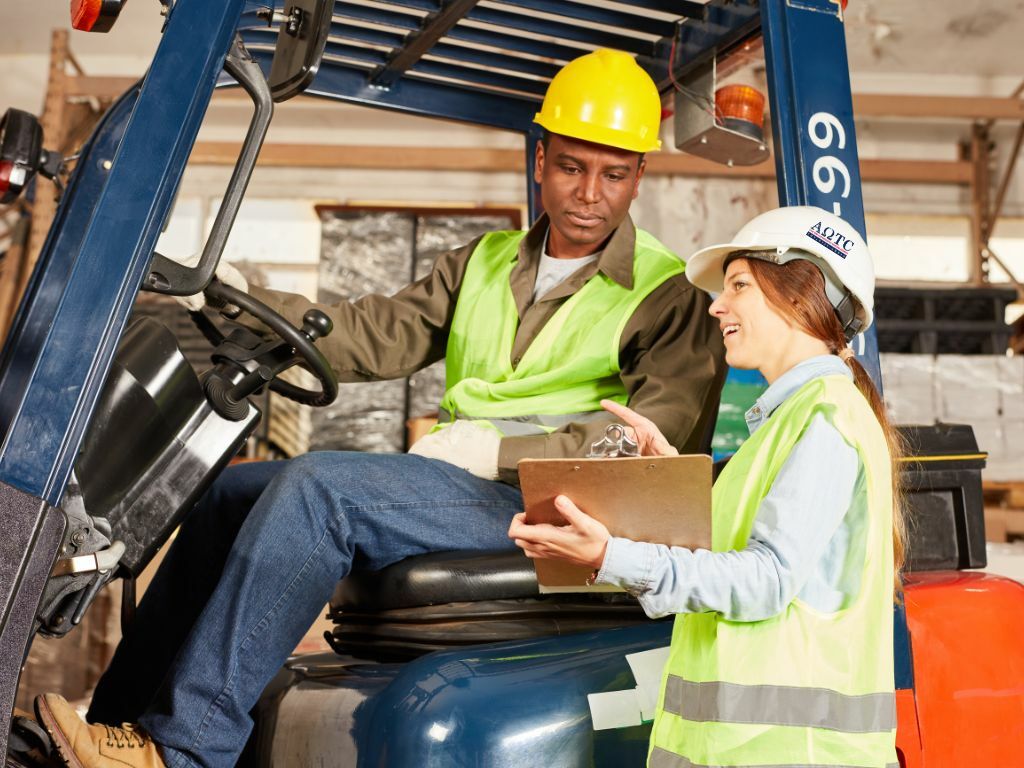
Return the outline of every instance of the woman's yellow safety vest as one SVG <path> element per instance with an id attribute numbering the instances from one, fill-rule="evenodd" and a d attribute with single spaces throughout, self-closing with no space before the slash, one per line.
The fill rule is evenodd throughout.
<path id="1" fill-rule="evenodd" d="M 599 271 L 554 313 L 513 369 L 511 356 L 519 319 L 509 280 L 524 232 L 497 232 L 486 235 L 470 257 L 455 309 L 446 353 L 446 390 L 440 405 L 441 423 L 468 418 L 508 435 L 547 433 L 566 424 L 603 415 L 599 400 L 606 398 L 625 404 L 628 396 L 619 376 L 620 335 L 639 304 L 667 278 L 683 272 L 686 264 L 649 234 L 637 229 L 632 288 L 627 289 Z"/>
<path id="2" fill-rule="evenodd" d="M 796 598 L 777 617 L 755 622 L 731 622 L 715 612 L 677 616 L 649 754 L 649 768 L 691 768 L 695 766 L 844 766 L 896 768 L 893 644 L 893 571 L 891 465 L 885 437 L 867 401 L 846 376 L 829 376 L 812 380 L 787 399 L 735 454 L 713 488 L 713 552 L 745 549 L 758 509 L 791 451 L 815 415 L 822 414 L 859 453 L 866 481 L 868 521 L 859 593 L 850 604 L 833 613 L 822 613 Z"/>

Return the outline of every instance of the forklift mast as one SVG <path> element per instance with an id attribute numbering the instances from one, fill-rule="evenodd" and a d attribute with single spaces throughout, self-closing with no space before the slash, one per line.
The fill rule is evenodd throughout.
<path id="1" fill-rule="evenodd" d="M 168 5 L 164 34 L 146 76 L 110 109 L 81 153 L 0 357 L 0 498 L 6 524 L 0 548 L 0 702 L 10 713 L 41 592 L 60 548 L 65 522 L 59 505 L 138 291 L 148 277 L 155 250 L 214 88 L 235 84 L 224 73 L 225 61 L 238 36 L 266 73 L 270 71 L 277 31 L 268 25 L 266 3 L 252 0 L 178 0 Z M 780 205 L 816 205 L 839 214 L 864 234 L 864 217 L 842 11 L 840 0 L 712 0 L 706 4 L 684 0 L 619 0 L 635 12 L 556 0 L 508 0 L 505 4 L 544 16 L 514 13 L 468 0 L 388 0 L 393 9 L 336 2 L 326 52 L 308 92 L 324 98 L 518 132 L 523 136 L 525 169 L 530 169 L 539 132 L 531 121 L 556 64 L 584 53 L 576 44 L 617 48 L 632 52 L 666 93 L 694 67 L 758 37 L 763 38 Z M 897 687 L 910 687 L 906 625 L 897 609 Z M 880 380 L 874 329 L 855 340 L 857 352 L 876 381 Z M 528 171 L 526 195 L 532 216 L 537 216 L 539 201 Z M 543 37 L 528 37 L 491 30 L 512 27 Z M 6 730 L 0 728 L 0 753 L 6 750 Z M 569 17 L 575 24 L 553 21 L 551 16 Z M 372 26 L 345 24 L 355 18 Z"/>

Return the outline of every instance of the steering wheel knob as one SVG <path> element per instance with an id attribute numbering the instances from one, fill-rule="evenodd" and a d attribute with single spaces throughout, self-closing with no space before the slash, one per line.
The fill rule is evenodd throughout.
<path id="1" fill-rule="evenodd" d="M 325 337 L 331 333 L 333 329 L 333 322 L 325 313 L 318 309 L 310 309 L 303 316 L 303 322 L 302 331 L 313 341 L 319 338 Z"/>

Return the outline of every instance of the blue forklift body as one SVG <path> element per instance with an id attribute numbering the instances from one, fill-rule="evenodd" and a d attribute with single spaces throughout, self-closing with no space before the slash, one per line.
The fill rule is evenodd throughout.
<path id="1" fill-rule="evenodd" d="M 646 625 L 530 641 L 499 643 L 439 651 L 402 664 L 375 663 L 332 654 L 295 657 L 268 689 L 256 710 L 256 732 L 239 765 L 262 766 L 323 762 L 334 765 L 515 768 L 529 766 L 617 768 L 644 765 L 650 734 L 650 723 L 594 732 L 587 698 L 589 693 L 630 690 L 636 685 L 624 656 L 667 645 L 671 622 Z M 308 723 L 312 701 L 317 709 L 315 726 Z"/>
<path id="2" fill-rule="evenodd" d="M 276 34 L 257 14 L 267 3 L 248 0 L 175 0 L 169 7 L 163 37 L 146 77 L 109 111 L 81 153 L 0 358 L 0 484 L 8 540 L 0 549 L 0 698 L 10 712 L 22 659 L 31 638 L 31 618 L 60 545 L 62 525 L 59 504 L 136 295 L 144 280 L 212 93 L 217 86 L 231 85 L 222 68 L 236 34 L 268 72 Z M 759 35 L 764 43 L 780 204 L 814 204 L 840 214 L 864 233 L 864 218 L 842 14 L 839 0 L 713 0 L 706 4 L 675 0 L 621 0 L 631 12 L 556 0 L 501 0 L 507 6 L 546 14 L 539 18 L 462 0 L 392 0 L 385 4 L 336 3 L 326 55 L 308 92 L 329 99 L 519 132 L 524 137 L 524 169 L 528 169 L 539 134 L 531 122 L 556 64 L 597 45 L 628 49 L 667 93 L 673 87 L 668 68 L 674 40 L 674 77 Z M 645 626 L 432 653 L 404 665 L 345 663 L 340 684 L 306 676 L 301 686 L 346 686 L 360 698 L 351 727 L 362 765 L 634 765 L 644 760 L 649 726 L 594 733 L 585 694 L 634 686 L 625 654 L 669 644 L 670 621 Z M 901 608 L 896 609 L 897 688 L 912 687 L 909 641 Z M 880 380 L 874 330 L 857 339 L 859 354 L 876 381 Z M 540 203 L 529 180 L 526 195 L 534 216 Z M 302 678 L 301 660 L 288 672 Z M 511 27 L 535 36 L 502 32 Z"/>

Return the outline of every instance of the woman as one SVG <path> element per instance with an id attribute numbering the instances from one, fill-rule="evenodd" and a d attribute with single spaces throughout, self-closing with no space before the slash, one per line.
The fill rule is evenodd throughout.
<path id="1" fill-rule="evenodd" d="M 688 261 L 687 275 L 698 288 L 718 294 L 710 309 L 721 325 L 730 366 L 760 370 L 770 385 L 746 415 L 752 436 L 731 459 L 714 486 L 712 551 L 690 550 L 616 538 L 564 496 L 555 500 L 566 526 L 529 525 L 518 515 L 508 533 L 528 556 L 559 558 L 595 567 L 595 582 L 617 585 L 636 595 L 650 617 L 678 614 L 653 732 L 648 765 L 658 768 L 690 766 L 896 766 L 892 626 L 892 598 L 903 556 L 899 495 L 896 488 L 897 441 L 877 391 L 847 343 L 872 321 L 874 274 L 866 244 L 848 223 L 817 207 L 790 207 L 767 212 L 747 224 L 730 244 L 705 248 Z M 625 407 L 606 401 L 606 408 L 634 428 L 645 456 L 676 453 L 651 422 Z"/>

